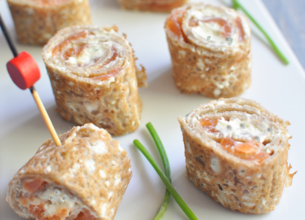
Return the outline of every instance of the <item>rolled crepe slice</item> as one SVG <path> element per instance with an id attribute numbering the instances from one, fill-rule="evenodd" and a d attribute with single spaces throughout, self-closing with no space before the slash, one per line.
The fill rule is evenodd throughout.
<path id="1" fill-rule="evenodd" d="M 113 139 L 106 130 L 97 127 L 92 124 L 86 124 L 80 127 L 75 127 L 59 137 L 62 144 L 58 148 L 52 140 L 48 140 L 41 146 L 37 152 L 14 176 L 9 185 L 7 196 L 7 201 L 15 212 L 21 217 L 28 219 L 55 219 L 59 220 L 68 219 L 108 220 L 113 219 L 131 178 L 130 161 L 126 151 L 120 147 L 119 142 Z"/>
<path id="2" fill-rule="evenodd" d="M 138 70 L 135 65 L 135 59 L 131 48 L 128 41 L 123 37 L 118 35 L 116 26 L 106 28 L 94 26 L 73 26 L 61 30 L 53 37 L 43 49 L 42 56 L 47 69 L 60 115 L 67 121 L 72 121 L 78 124 L 82 124 L 90 122 L 100 127 L 104 128 L 113 135 L 121 135 L 126 133 L 135 131 L 139 125 L 142 105 L 138 92 L 138 85 L 146 86 L 146 77 L 145 73 Z"/>
<path id="3" fill-rule="evenodd" d="M 165 25 L 165 30 L 173 67 L 173 75 L 177 88 L 184 93 L 199 93 L 211 98 L 230 97 L 239 95 L 250 86 L 251 80 L 251 57 L 250 28 L 247 18 L 233 9 L 227 8 L 222 6 L 220 7 L 200 3 L 196 4 L 189 4 L 173 10 L 171 14 L 167 19 Z"/>
<path id="4" fill-rule="evenodd" d="M 43 45 L 59 30 L 65 27 L 76 25 L 87 25 L 91 24 L 91 16 L 89 2 L 88 0 L 8 0 L 8 4 L 13 18 L 16 29 L 18 42 L 25 44 Z"/>
<path id="5" fill-rule="evenodd" d="M 194 185 L 206 193 L 216 201 L 221 203 L 224 207 L 246 213 L 253 213 L 257 214 L 271 212 L 279 202 L 283 191 L 284 183 L 287 186 L 291 185 L 292 178 L 294 174 L 289 174 L 290 165 L 288 166 L 287 162 L 289 145 L 288 141 L 291 137 L 286 128 L 290 123 L 285 121 L 274 115 L 256 102 L 242 98 L 228 98 L 210 102 L 195 109 L 184 117 L 178 118 L 182 130 L 185 149 L 185 156 L 187 175 Z"/>
<path id="6" fill-rule="evenodd" d="M 179 7 L 188 2 L 190 0 L 118 0 L 122 7 L 123 8 L 129 10 L 139 10 L 144 11 L 163 12 L 169 12 L 174 8 Z"/>

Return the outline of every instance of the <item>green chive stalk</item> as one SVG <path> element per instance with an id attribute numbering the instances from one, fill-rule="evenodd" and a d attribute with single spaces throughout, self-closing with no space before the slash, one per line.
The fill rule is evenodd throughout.
<path id="1" fill-rule="evenodd" d="M 289 63 L 288 59 L 285 56 L 280 50 L 278 47 L 267 33 L 260 25 L 248 12 L 239 2 L 238 0 L 232 0 L 233 4 L 233 8 L 236 10 L 238 10 L 240 8 L 248 17 L 256 26 L 263 34 L 267 39 L 271 46 L 275 52 L 285 65 L 288 65 Z"/>
<path id="2" fill-rule="evenodd" d="M 167 177 L 163 172 L 151 155 L 147 150 L 138 140 L 134 140 L 134 142 L 133 142 L 137 148 L 138 148 L 151 164 L 158 174 L 167 188 L 167 189 L 175 200 L 186 215 L 190 220 L 198 220 L 196 216 L 194 214 L 186 204 L 172 185 Z"/>
<path id="3" fill-rule="evenodd" d="M 171 174 L 169 161 L 165 150 L 163 145 L 157 133 L 152 124 L 150 122 L 146 124 L 146 126 L 152 137 L 156 145 L 162 161 L 164 168 L 165 174 L 169 181 L 170 183 L 171 181 Z M 166 188 L 166 190 L 163 201 L 153 220 L 160 220 L 164 214 L 168 206 L 170 199 L 170 193 Z"/>

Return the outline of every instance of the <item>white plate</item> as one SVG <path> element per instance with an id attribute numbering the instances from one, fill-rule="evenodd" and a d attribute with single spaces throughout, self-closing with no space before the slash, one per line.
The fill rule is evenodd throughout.
<path id="1" fill-rule="evenodd" d="M 132 141 L 137 138 L 145 145 L 161 165 L 161 161 L 152 140 L 145 127 L 146 122 L 152 122 L 159 134 L 167 151 L 171 167 L 173 184 L 182 197 L 199 219 L 235 219 L 274 219 L 278 220 L 291 219 L 304 219 L 304 204 L 305 192 L 304 188 L 305 176 L 304 172 L 305 162 L 304 131 L 305 119 L 303 115 L 305 111 L 305 75 L 300 65 L 266 10 L 261 1 L 241 1 L 245 6 L 265 28 L 291 61 L 288 66 L 284 66 L 264 42 L 254 35 L 252 37 L 253 65 L 252 86 L 241 96 L 256 100 L 272 112 L 291 122 L 289 132 L 293 137 L 290 141 L 289 161 L 293 166 L 293 170 L 299 170 L 294 178 L 292 187 L 285 189 L 280 203 L 273 212 L 263 215 L 249 215 L 231 211 L 214 202 L 211 198 L 196 188 L 185 176 L 184 150 L 180 128 L 176 116 L 183 116 L 197 106 L 210 100 L 202 96 L 181 94 L 177 90 L 173 81 L 170 58 L 163 27 L 167 14 L 123 11 L 115 0 L 91 0 L 91 5 L 94 24 L 100 25 L 110 25 L 115 24 L 125 33 L 132 44 L 140 63 L 147 67 L 149 88 L 139 90 L 143 103 L 142 121 L 138 130 L 131 134 L 116 138 L 128 152 L 132 162 L 133 177 L 119 208 L 115 220 L 152 219 L 163 199 L 165 188 L 155 171 L 139 151 L 133 146 Z M 40 145 L 51 137 L 41 118 L 29 91 L 22 91 L 15 86 L 8 75 L 5 66 L 6 62 L 13 57 L 6 44 L 3 35 L 0 35 L 0 174 L 0 211 L 2 220 L 15 220 L 19 219 L 4 200 L 8 183 L 18 169 L 32 157 Z M 49 80 L 41 56 L 41 47 L 28 46 L 17 44 L 18 51 L 26 50 L 32 54 L 41 68 L 42 76 L 36 87 L 48 111 L 58 133 L 63 133 L 70 129 L 75 124 L 64 121 L 55 110 L 55 103 Z M 175 201 L 172 199 L 163 219 L 187 219 Z M 0 0 L 0 10 L 12 36 L 16 37 L 11 17 L 5 0 Z M 206 1 L 218 4 L 218 1 Z"/>

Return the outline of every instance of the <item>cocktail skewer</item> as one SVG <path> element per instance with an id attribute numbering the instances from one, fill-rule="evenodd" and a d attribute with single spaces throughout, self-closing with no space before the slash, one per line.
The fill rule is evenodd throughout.
<path id="1" fill-rule="evenodd" d="M 30 86 L 30 90 L 38 108 L 43 119 L 50 133 L 52 138 L 57 146 L 61 146 L 61 143 L 59 138 L 53 125 L 45 108 L 40 98 L 38 93 L 35 89 L 33 85 L 31 88 Z"/>
<path id="2" fill-rule="evenodd" d="M 42 117 L 50 133 L 52 138 L 57 146 L 60 146 L 61 144 L 60 140 L 56 132 L 47 112 L 40 98 L 38 93 L 33 85 L 40 79 L 40 71 L 38 66 L 36 62 L 32 56 L 26 52 L 21 52 L 19 55 L 8 33 L 5 25 L 0 14 L 0 24 L 2 31 L 11 50 L 14 56 L 14 58 L 10 60 L 7 64 L 7 69 L 9 74 L 13 81 L 19 88 L 24 90 L 29 88 L 34 99 Z"/>

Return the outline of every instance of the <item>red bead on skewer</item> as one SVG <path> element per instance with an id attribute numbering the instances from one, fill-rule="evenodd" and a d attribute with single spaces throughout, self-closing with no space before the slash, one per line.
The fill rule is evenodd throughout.
<path id="1" fill-rule="evenodd" d="M 26 52 L 22 52 L 17 56 L 10 60 L 7 64 L 7 69 L 10 76 L 13 81 L 19 88 L 24 90 L 29 88 L 33 86 L 40 78 L 40 71 L 38 66 L 36 62 L 32 56 L 28 53 Z"/>
<path id="2" fill-rule="evenodd" d="M 13 81 L 19 88 L 24 90 L 26 89 L 30 89 L 32 95 L 36 103 L 42 117 L 56 145 L 59 146 L 62 144 L 56 132 L 45 108 L 39 96 L 37 91 L 35 90 L 34 85 L 40 78 L 40 71 L 38 66 L 36 62 L 32 56 L 26 52 L 21 52 L 19 55 L 16 49 L 10 38 L 5 25 L 0 14 L 0 26 L 7 42 L 14 56 L 14 58 L 10 60 L 7 64 L 7 69 L 9 74 Z"/>

